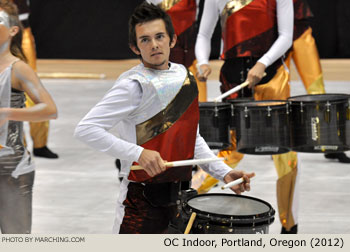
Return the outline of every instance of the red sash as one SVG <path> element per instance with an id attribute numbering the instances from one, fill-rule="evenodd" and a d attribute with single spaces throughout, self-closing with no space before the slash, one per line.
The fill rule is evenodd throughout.
<path id="1" fill-rule="evenodd" d="M 194 155 L 194 150 L 198 123 L 199 119 L 198 98 L 198 92 L 196 83 L 192 74 L 188 73 L 188 77 L 179 92 L 171 103 L 166 108 L 150 119 L 136 126 L 137 136 L 137 144 L 147 149 L 158 151 L 163 159 L 167 161 L 172 161 L 192 159 Z M 192 173 L 192 166 L 186 166 L 184 167 L 175 167 L 169 168 L 164 172 L 152 178 L 148 176 L 144 170 L 131 170 L 128 179 L 136 182 L 155 183 L 160 183 L 178 181 L 190 181 Z"/>
<path id="2" fill-rule="evenodd" d="M 253 57 L 261 57 L 272 45 L 277 38 L 278 35 L 277 30 L 276 5 L 276 0 L 254 0 L 239 10 L 229 14 L 224 25 L 222 25 L 223 29 L 222 35 L 224 42 L 224 47 L 222 57 L 224 59 L 252 56 Z M 226 15 L 229 13 L 225 13 L 226 7 L 221 15 Z"/>
<path id="3" fill-rule="evenodd" d="M 176 3 L 167 10 L 166 10 L 170 17 L 171 17 L 175 31 L 175 34 L 178 36 L 189 28 L 195 23 L 196 19 L 196 1 L 194 0 L 180 0 L 180 1 Z"/>

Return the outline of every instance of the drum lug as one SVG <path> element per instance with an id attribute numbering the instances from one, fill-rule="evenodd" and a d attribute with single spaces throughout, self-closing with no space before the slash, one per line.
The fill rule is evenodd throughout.
<path id="1" fill-rule="evenodd" d="M 268 117 L 271 117 L 271 112 L 272 110 L 269 105 L 267 108 L 268 113 Z"/>
<path id="2" fill-rule="evenodd" d="M 326 106 L 326 108 L 325 121 L 328 123 L 330 123 L 331 119 L 330 121 L 330 107 L 331 105 L 328 100 L 325 106 Z"/>
<path id="3" fill-rule="evenodd" d="M 218 110 L 217 106 L 215 106 L 214 111 L 214 126 L 217 127 L 218 127 L 219 121 Z"/>
<path id="4" fill-rule="evenodd" d="M 300 102 L 300 112 L 303 113 L 304 112 L 303 109 L 303 102 Z"/>
<path id="5" fill-rule="evenodd" d="M 230 126 L 232 128 L 236 127 L 235 126 L 234 111 L 234 106 L 235 105 L 231 104 L 231 111 Z"/>
<path id="6" fill-rule="evenodd" d="M 249 109 L 246 107 L 245 106 L 244 112 L 245 116 L 244 114 L 245 118 L 245 125 L 247 129 L 250 128 L 250 124 L 249 113 L 248 115 Z"/>
<path id="7" fill-rule="evenodd" d="M 247 107 L 246 106 L 244 110 L 245 114 L 245 118 L 249 117 L 248 116 L 248 113 L 249 111 Z"/>
<path id="8" fill-rule="evenodd" d="M 286 113 L 288 116 L 289 112 L 289 103 L 287 101 L 286 106 Z"/>
<path id="9" fill-rule="evenodd" d="M 272 110 L 270 106 L 268 106 L 267 109 L 267 114 L 266 123 L 266 127 L 272 127 L 272 123 L 271 112 Z"/>

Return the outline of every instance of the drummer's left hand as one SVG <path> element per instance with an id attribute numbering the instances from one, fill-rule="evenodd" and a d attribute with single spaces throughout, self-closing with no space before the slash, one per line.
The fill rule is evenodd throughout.
<path id="1" fill-rule="evenodd" d="M 238 185 L 234 186 L 229 189 L 233 190 L 236 194 L 240 194 L 245 191 L 250 191 L 250 178 L 254 177 L 255 175 L 255 173 L 254 172 L 250 173 L 246 173 L 243 171 L 235 170 L 233 170 L 231 171 L 225 175 L 224 180 L 224 181 L 226 184 L 230 182 L 238 179 L 242 177 L 243 177 L 244 181 L 244 182 Z"/>
<path id="2" fill-rule="evenodd" d="M 247 81 L 249 81 L 249 83 L 248 87 L 250 88 L 254 88 L 255 85 L 260 82 L 260 81 L 263 77 L 265 72 L 266 66 L 263 64 L 259 62 L 257 62 L 249 71 L 247 77 Z"/>

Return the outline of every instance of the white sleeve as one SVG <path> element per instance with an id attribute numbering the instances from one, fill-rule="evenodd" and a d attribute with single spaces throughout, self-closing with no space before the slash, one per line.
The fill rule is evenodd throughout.
<path id="1" fill-rule="evenodd" d="M 211 50 L 211 40 L 217 21 L 219 17 L 219 10 L 217 5 L 217 1 L 211 0 L 207 0 L 204 4 L 203 14 L 202 14 L 199 31 L 197 37 L 195 48 L 195 55 L 199 65 L 208 64 Z"/>
<path id="2" fill-rule="evenodd" d="M 277 16 L 278 34 L 278 38 L 271 47 L 258 61 L 262 63 L 267 67 L 274 63 L 277 59 L 281 57 L 292 45 L 293 39 L 294 12 L 293 1 L 291 0 L 277 0 Z"/>
<path id="3" fill-rule="evenodd" d="M 233 169 L 231 168 L 222 161 L 218 161 L 200 165 L 201 168 L 208 173 L 217 179 L 223 181 L 224 176 Z M 197 133 L 195 146 L 194 159 L 212 158 L 216 157 L 212 151 L 208 146 L 204 139 L 200 136 L 199 132 L 199 128 L 197 128 Z"/>
<path id="4" fill-rule="evenodd" d="M 93 107 L 84 118 L 80 121 L 75 130 L 74 137 L 75 137 L 93 148 L 117 158 L 124 160 L 137 161 L 143 149 L 142 147 L 119 138 L 110 133 L 109 130 L 124 119 L 137 108 L 140 103 L 142 96 L 142 89 L 137 81 L 127 80 L 123 80 L 116 83 L 107 93 L 98 104 Z"/>
<path id="5" fill-rule="evenodd" d="M 157 5 L 161 3 L 162 3 L 163 0 L 146 0 L 147 2 L 152 4 Z"/>

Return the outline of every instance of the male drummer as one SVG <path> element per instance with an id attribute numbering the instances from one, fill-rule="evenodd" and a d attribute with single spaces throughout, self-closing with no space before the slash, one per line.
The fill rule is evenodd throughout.
<path id="1" fill-rule="evenodd" d="M 129 41 L 130 47 L 134 53 L 140 56 L 142 63 L 122 74 L 113 86 L 96 106 L 84 117 L 75 130 L 75 136 L 94 148 L 121 160 L 121 174 L 123 178 L 118 202 L 114 233 L 166 233 L 170 221 L 175 221 L 176 205 L 179 191 L 188 188 L 192 170 L 191 166 L 167 168 L 164 164 L 165 160 L 170 161 L 215 157 L 203 139 L 198 132 L 198 91 L 193 76 L 181 65 L 169 62 L 170 48 L 174 47 L 176 39 L 170 17 L 161 9 L 155 5 L 144 2 L 136 8 L 129 21 Z M 242 171 L 235 171 L 221 161 L 203 165 L 201 167 L 225 183 L 244 177 L 244 183 L 230 188 L 238 194 L 250 189 L 250 179 L 254 174 L 247 174 Z M 108 131 L 115 126 L 119 132 L 120 138 L 113 135 Z M 142 166 L 144 170 L 132 170 L 135 164 Z"/>

